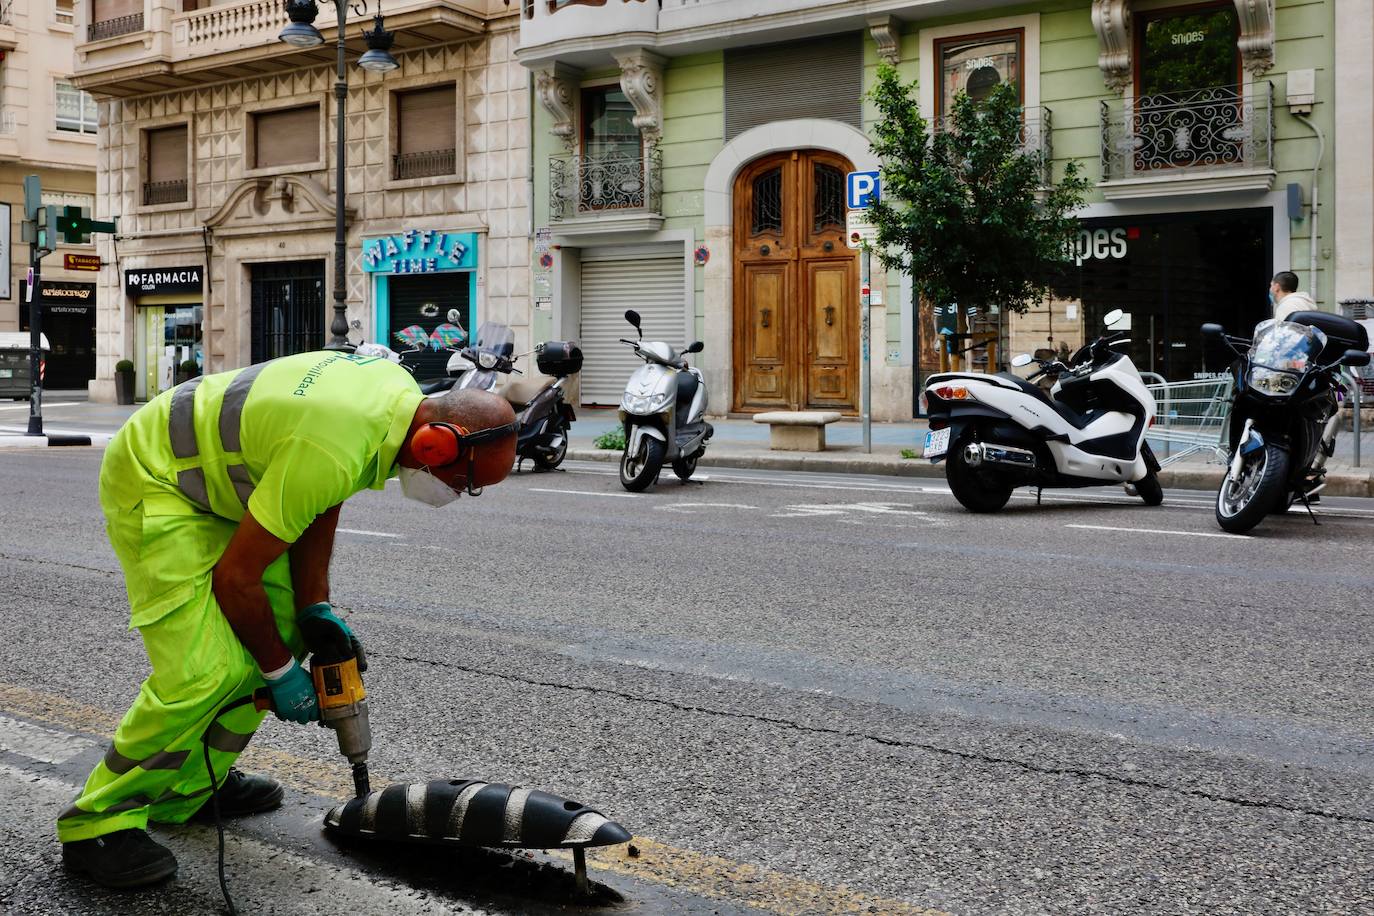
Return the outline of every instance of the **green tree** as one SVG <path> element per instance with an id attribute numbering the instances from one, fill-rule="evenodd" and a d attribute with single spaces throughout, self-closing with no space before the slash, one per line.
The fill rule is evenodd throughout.
<path id="1" fill-rule="evenodd" d="M 884 267 L 910 273 L 916 293 L 935 305 L 958 304 L 961 320 L 971 307 L 986 316 L 991 305 L 1020 313 L 1044 296 L 1065 263 L 1069 243 L 1078 226 L 1071 214 L 1080 207 L 1090 182 L 1079 174 L 1077 162 L 1069 161 L 1059 182 L 1045 183 L 1049 172 L 1044 152 L 1025 149 L 1023 116 L 1015 86 L 1002 83 L 980 102 L 959 93 L 945 122 L 937 130 L 920 114 L 915 83 L 904 85 L 894 67 L 883 65 L 871 96 L 879 111 L 872 148 L 881 161 L 882 198 L 870 212 L 878 231 L 875 249 Z"/>

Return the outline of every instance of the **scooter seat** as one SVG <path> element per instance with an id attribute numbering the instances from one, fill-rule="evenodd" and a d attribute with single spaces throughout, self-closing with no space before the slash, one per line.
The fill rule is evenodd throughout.
<path id="1" fill-rule="evenodd" d="M 511 405 L 517 411 L 527 407 L 546 387 L 546 381 L 540 378 L 511 378 L 502 389 L 500 393 Z"/>
<path id="2" fill-rule="evenodd" d="M 1012 382 L 1023 391 L 1049 406 L 1067 422 L 1076 429 L 1084 429 L 1096 418 L 1094 414 L 1081 414 L 1070 407 L 1052 398 L 1039 386 L 1009 372 L 998 372 L 997 378 L 1004 381 Z"/>

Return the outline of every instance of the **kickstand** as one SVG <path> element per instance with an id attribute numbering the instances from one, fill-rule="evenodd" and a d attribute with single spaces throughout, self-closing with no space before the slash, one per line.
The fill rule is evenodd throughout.
<path id="1" fill-rule="evenodd" d="M 1037 487 L 1036 490 L 1037 506 L 1041 506 L 1041 499 L 1043 491 L 1043 487 Z"/>
<path id="2" fill-rule="evenodd" d="M 1315 526 L 1319 526 L 1321 524 L 1315 514 L 1309 501 L 1307 494 L 1303 493 L 1299 493 L 1299 498 L 1308 512 Z"/>
<path id="3" fill-rule="evenodd" d="M 573 848 L 573 853 L 575 873 L 575 884 L 578 895 L 585 898 L 590 896 L 585 853 L 585 849 L 579 846 Z"/>

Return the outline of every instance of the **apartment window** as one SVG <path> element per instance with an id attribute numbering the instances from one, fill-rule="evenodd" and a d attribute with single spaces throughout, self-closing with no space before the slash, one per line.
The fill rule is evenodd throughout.
<path id="1" fill-rule="evenodd" d="M 1197 90 L 1235 86 L 1241 82 L 1241 61 L 1238 49 L 1239 28 L 1238 15 L 1234 3 L 1223 6 L 1179 12 L 1164 11 L 1157 14 L 1140 13 L 1142 23 L 1136 27 L 1139 37 L 1137 87 L 1139 96 L 1178 99 Z"/>
<path id="2" fill-rule="evenodd" d="M 143 30 L 144 24 L 144 0 L 91 0 L 91 22 L 88 32 L 88 39 L 92 41 L 115 37 Z"/>
<path id="3" fill-rule="evenodd" d="M 145 153 L 144 178 L 142 189 L 142 201 L 144 205 L 162 205 L 188 201 L 188 125 L 181 124 L 144 131 Z"/>
<path id="4" fill-rule="evenodd" d="M 74 20 L 74 7 L 73 0 L 55 0 L 55 22 L 62 24 L 73 24 Z"/>
<path id="5" fill-rule="evenodd" d="M 600 209 L 644 206 L 645 179 L 642 135 L 632 122 L 636 112 L 625 94 L 617 85 L 584 89 L 581 98 L 581 141 L 582 157 L 579 181 L 581 207 L 588 209 Z"/>
<path id="6" fill-rule="evenodd" d="M 260 169 L 319 162 L 320 158 L 320 108 L 319 103 L 292 108 L 259 112 L 252 115 L 253 135 L 253 168 Z"/>
<path id="7" fill-rule="evenodd" d="M 396 127 L 392 177 L 397 180 L 452 175 L 456 172 L 457 135 L 456 86 L 452 82 L 443 85 L 395 93 Z"/>
<path id="8" fill-rule="evenodd" d="M 78 89 L 68 82 L 59 81 L 55 83 L 56 93 L 56 130 L 90 134 L 97 133 L 98 115 L 96 103 L 93 97 L 88 93 Z"/>
<path id="9" fill-rule="evenodd" d="M 938 39 L 935 46 L 938 85 L 936 94 L 937 118 L 945 117 L 951 112 L 956 95 L 962 92 L 976 100 L 984 98 L 1000 83 L 1012 83 L 1023 100 L 1024 30 L 1016 29 L 1003 32 Z"/>

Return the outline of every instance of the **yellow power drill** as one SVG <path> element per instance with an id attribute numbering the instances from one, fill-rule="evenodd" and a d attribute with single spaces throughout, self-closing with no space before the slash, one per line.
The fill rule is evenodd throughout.
<path id="1" fill-rule="evenodd" d="M 356 795 L 360 797 L 371 791 L 367 761 L 372 742 L 366 696 L 361 674 L 366 668 L 366 660 L 360 646 L 342 637 L 337 628 L 326 624 L 330 634 L 317 641 L 311 639 L 312 633 L 305 633 L 306 643 L 311 649 L 309 667 L 320 707 L 321 724 L 335 730 L 340 752 L 350 761 Z M 254 692 L 254 707 L 260 711 L 272 709 L 270 693 L 265 687 Z"/>

